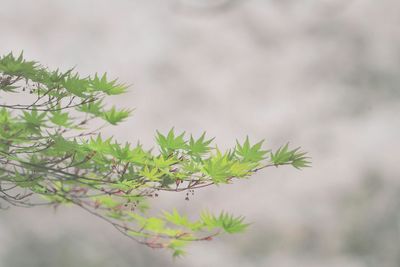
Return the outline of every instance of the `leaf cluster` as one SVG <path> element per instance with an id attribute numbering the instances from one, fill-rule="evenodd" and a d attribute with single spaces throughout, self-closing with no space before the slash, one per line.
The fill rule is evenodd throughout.
<path id="1" fill-rule="evenodd" d="M 205 132 L 198 137 L 176 132 L 174 128 L 165 134 L 157 131 L 155 138 L 157 149 L 145 149 L 141 144 L 121 143 L 112 137 L 103 138 L 99 130 L 88 127 L 92 121 L 100 120 L 112 125 L 117 125 L 129 117 L 133 109 L 128 108 L 106 107 L 106 98 L 110 96 L 125 93 L 127 87 L 116 80 L 109 80 L 106 74 L 82 77 L 72 69 L 66 71 L 50 70 L 37 62 L 25 60 L 22 54 L 16 57 L 11 53 L 0 58 L 0 98 L 7 94 L 20 94 L 19 99 L 29 99 L 28 103 L 0 103 L 0 198 L 12 205 L 28 207 L 39 205 L 50 205 L 56 207 L 67 204 L 75 205 L 110 223 L 123 234 L 149 247 L 172 249 L 174 257 L 184 254 L 184 246 L 193 241 L 208 240 L 221 233 L 231 234 L 244 231 L 248 225 L 241 216 L 237 217 L 225 212 L 215 215 L 208 212 L 202 212 L 198 220 L 192 221 L 175 210 L 150 217 L 148 199 L 157 198 L 161 192 L 185 192 L 187 201 L 194 191 L 208 186 L 231 183 L 236 179 L 247 178 L 259 170 L 271 166 L 290 165 L 299 169 L 309 166 L 308 156 L 298 148 L 292 150 L 286 145 L 274 152 L 263 149 L 263 141 L 252 143 L 247 137 L 243 142 L 237 141 L 233 148 L 222 152 L 214 143 L 214 138 L 207 137 Z"/>

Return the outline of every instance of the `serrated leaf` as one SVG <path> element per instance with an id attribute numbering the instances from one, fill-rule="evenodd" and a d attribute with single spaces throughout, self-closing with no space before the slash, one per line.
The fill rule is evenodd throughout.
<path id="1" fill-rule="evenodd" d="M 236 149 L 235 153 L 244 161 L 253 162 L 258 162 L 264 159 L 265 159 L 265 154 L 269 151 L 265 151 L 261 149 L 262 143 L 263 145 L 264 140 L 260 141 L 252 146 L 251 147 L 248 136 L 245 141 L 242 145 L 237 141 Z"/>
<path id="2" fill-rule="evenodd" d="M 187 147 L 186 142 L 184 139 L 185 132 L 184 132 L 177 136 L 175 136 L 174 129 L 173 127 L 168 133 L 167 136 L 163 135 L 158 131 L 157 130 L 156 140 L 160 147 L 161 151 L 164 155 L 168 155 L 173 152 L 180 149 L 184 149 Z"/>
<path id="3" fill-rule="evenodd" d="M 200 158 L 203 155 L 207 153 L 211 150 L 210 143 L 216 138 L 212 138 L 208 140 L 205 140 L 205 133 L 206 135 L 205 131 L 196 141 L 191 134 L 189 141 L 188 146 L 187 145 L 189 155 Z"/>
<path id="4" fill-rule="evenodd" d="M 140 175 L 141 175 L 146 178 L 150 180 L 151 181 L 160 181 L 160 179 L 163 174 L 156 168 L 150 168 L 147 166 L 146 166 L 141 170 Z"/>
<path id="5" fill-rule="evenodd" d="M 118 110 L 113 106 L 111 109 L 103 113 L 103 118 L 108 122 L 113 125 L 116 125 L 124 120 L 128 117 L 129 117 L 132 111 L 133 110 L 126 109 L 122 109 Z"/>
<path id="6" fill-rule="evenodd" d="M 78 110 L 82 112 L 84 112 L 95 115 L 95 116 L 100 117 L 103 113 L 103 108 L 104 106 L 101 99 L 96 101 L 92 101 L 88 103 L 85 103 L 79 106 Z"/>
<path id="7" fill-rule="evenodd" d="M 88 94 L 89 83 L 87 79 L 81 79 L 77 73 L 75 75 L 69 74 L 62 82 L 63 87 L 70 93 L 76 96 L 81 97 L 86 97 Z"/>
<path id="8" fill-rule="evenodd" d="M 100 91 L 105 93 L 109 95 L 116 95 L 121 94 L 126 92 L 127 86 L 120 84 L 117 83 L 117 79 L 110 81 L 107 80 L 107 73 L 104 73 L 101 78 L 100 78 L 96 73 L 94 78 L 90 80 L 90 87 L 96 91 Z"/>
<path id="9" fill-rule="evenodd" d="M 231 169 L 232 166 L 234 162 L 230 161 L 229 157 L 229 153 L 221 154 L 221 153 L 217 148 L 217 154 L 212 156 L 208 159 L 204 161 L 204 166 L 203 164 L 202 172 L 207 175 L 210 176 L 215 184 L 221 183 L 225 183 L 227 182 L 227 178 L 232 176 Z"/>
<path id="10" fill-rule="evenodd" d="M 66 112 L 61 112 L 61 110 L 57 110 L 52 112 L 51 113 L 52 117 L 50 117 L 50 121 L 59 126 L 68 127 L 70 126 L 69 119 L 69 114 Z"/>
<path id="11" fill-rule="evenodd" d="M 300 169 L 301 168 L 305 167 L 309 167 L 310 165 L 309 157 L 305 157 L 306 153 L 300 151 L 300 147 L 292 150 L 289 150 L 289 145 L 287 142 L 287 144 L 277 150 L 275 153 L 271 152 L 270 154 L 271 162 L 275 165 L 279 165 L 290 164 L 296 168 Z"/>

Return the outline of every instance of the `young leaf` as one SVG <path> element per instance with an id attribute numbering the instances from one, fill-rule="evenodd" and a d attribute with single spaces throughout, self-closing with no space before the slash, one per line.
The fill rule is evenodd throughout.
<path id="1" fill-rule="evenodd" d="M 78 110 L 82 112 L 84 112 L 95 115 L 96 117 L 100 117 L 102 115 L 103 111 L 102 111 L 104 106 L 101 99 L 100 100 L 94 101 L 88 102 L 90 103 L 85 103 L 79 106 Z"/>
<path id="2" fill-rule="evenodd" d="M 206 135 L 205 131 L 200 137 L 199 139 L 195 140 L 191 134 L 190 139 L 187 147 L 188 151 L 188 153 L 194 157 L 199 158 L 210 151 L 211 150 L 210 143 L 216 138 L 212 138 L 208 140 L 205 140 L 205 133 Z"/>
<path id="3" fill-rule="evenodd" d="M 108 74 L 104 73 L 101 78 L 100 78 L 96 73 L 94 78 L 90 80 L 90 87 L 96 91 L 101 91 L 107 94 L 108 95 L 116 95 L 121 94 L 126 92 L 127 86 L 126 86 L 122 84 L 117 84 L 117 79 L 110 81 L 107 80 L 107 75 Z"/>
<path id="4" fill-rule="evenodd" d="M 217 150 L 217 154 L 213 156 L 206 160 L 205 159 L 204 165 L 202 171 L 205 174 L 210 176 L 215 184 L 222 183 L 227 183 L 227 178 L 231 176 L 232 175 L 231 168 L 233 164 L 234 163 L 229 160 L 229 153 L 225 153 L 223 156 L 219 150 Z"/>
<path id="5" fill-rule="evenodd" d="M 68 127 L 70 126 L 69 121 L 69 116 L 67 112 L 61 112 L 61 110 L 51 111 L 52 118 L 51 116 L 50 121 L 59 126 Z"/>
<path id="6" fill-rule="evenodd" d="M 258 162 L 266 158 L 264 155 L 269 151 L 265 151 L 261 149 L 262 143 L 264 142 L 263 140 L 259 142 L 252 146 L 250 144 L 249 139 L 247 136 L 245 142 L 241 145 L 237 140 L 236 151 L 235 150 L 237 156 L 238 155 L 243 161 L 252 162 Z"/>
<path id="7" fill-rule="evenodd" d="M 180 149 L 184 149 L 187 147 L 186 142 L 184 139 L 185 132 L 184 132 L 177 136 L 175 136 L 174 129 L 173 127 L 168 133 L 167 136 L 162 135 L 158 130 L 157 133 L 156 140 L 159 145 L 161 150 L 164 155 L 168 155 L 173 152 Z"/>
<path id="8" fill-rule="evenodd" d="M 128 117 L 129 117 L 132 111 L 133 110 L 126 109 L 122 109 L 118 110 L 113 106 L 111 109 L 103 113 L 103 118 L 108 122 L 113 125 L 116 125 L 124 120 Z"/>
<path id="9" fill-rule="evenodd" d="M 292 149 L 294 150 L 289 150 L 289 145 L 288 143 L 282 147 L 279 148 L 275 153 L 271 152 L 270 154 L 271 162 L 275 165 L 279 165 L 290 164 L 296 168 L 298 169 L 306 167 L 309 167 L 310 165 L 309 157 L 305 157 L 306 153 L 300 151 L 300 148 Z"/>

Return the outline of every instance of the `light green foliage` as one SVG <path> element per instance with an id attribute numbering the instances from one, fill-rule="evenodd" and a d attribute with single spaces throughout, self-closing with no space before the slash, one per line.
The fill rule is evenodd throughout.
<path id="1" fill-rule="evenodd" d="M 162 135 L 161 133 L 157 131 L 157 137 L 156 139 L 162 153 L 167 156 L 175 151 L 182 150 L 188 147 L 184 138 L 185 133 L 184 132 L 177 136 L 175 136 L 174 129 L 172 128 L 168 133 L 166 136 Z"/>
<path id="2" fill-rule="evenodd" d="M 270 156 L 271 160 L 272 163 L 277 166 L 280 165 L 285 165 L 290 164 L 294 167 L 298 169 L 306 167 L 309 167 L 310 162 L 308 160 L 309 158 L 307 157 L 305 152 L 301 152 L 299 147 L 298 148 L 291 150 L 289 148 L 289 144 L 286 144 L 286 145 L 280 148 L 274 153 L 271 152 Z"/>
<path id="3" fill-rule="evenodd" d="M 127 86 L 122 84 L 117 84 L 117 80 L 109 81 L 107 79 L 107 75 L 105 72 L 101 78 L 100 78 L 96 73 L 94 78 L 90 80 L 91 88 L 93 88 L 95 92 L 96 91 L 101 91 L 107 94 L 108 95 L 116 95 L 121 94 L 126 92 Z"/>
<path id="4" fill-rule="evenodd" d="M 251 147 L 248 136 L 242 146 L 237 140 L 236 154 L 240 157 L 241 157 L 243 161 L 250 162 L 258 162 L 264 159 L 265 159 L 265 154 L 269 151 L 263 151 L 261 148 L 263 141 L 261 141 Z"/>
<path id="5" fill-rule="evenodd" d="M 31 99 L 30 104 L 14 103 L 0 103 L 0 198 L 15 206 L 53 205 L 70 204 L 80 207 L 110 223 L 123 234 L 149 247 L 171 249 L 174 256 L 184 255 L 184 246 L 195 240 L 209 240 L 221 233 L 236 233 L 244 231 L 248 225 L 241 216 L 237 217 L 225 212 L 215 215 L 204 211 L 197 220 L 190 220 L 175 209 L 157 216 L 149 216 L 147 199 L 156 197 L 162 192 L 189 192 L 212 185 L 230 183 L 236 179 L 247 178 L 258 170 L 271 166 L 289 165 L 300 168 L 309 166 L 308 157 L 298 149 L 291 150 L 286 145 L 274 152 L 262 148 L 263 141 L 252 144 L 248 137 L 243 142 L 237 141 L 236 146 L 228 151 L 221 151 L 213 144 L 214 138 L 207 138 L 205 133 L 198 137 L 176 132 L 173 128 L 166 134 L 156 133 L 156 141 L 159 152 L 144 149 L 141 144 L 120 143 L 112 138 L 103 138 L 99 132 L 88 129 L 89 121 L 102 120 L 112 125 L 116 125 L 127 119 L 133 109 L 109 107 L 104 102 L 107 96 L 125 93 L 126 86 L 108 78 L 106 74 L 82 78 L 71 69 L 65 72 L 58 70 L 52 71 L 33 61 L 24 60 L 22 54 L 18 57 L 9 54 L 0 58 L 0 98 L 7 94 L 20 94 L 25 99 Z"/>
<path id="6" fill-rule="evenodd" d="M 114 107 L 113 107 L 109 110 L 104 112 L 103 114 L 103 118 L 108 122 L 113 125 L 116 125 L 121 122 L 129 116 L 131 112 L 131 110 L 126 109 L 122 109 L 118 110 Z"/>
<path id="7" fill-rule="evenodd" d="M 66 127 L 66 128 L 70 127 L 69 123 L 67 122 L 70 120 L 68 112 L 63 112 L 60 110 L 56 110 L 51 112 L 52 118 L 51 116 L 50 121 L 54 124 L 62 127 Z"/>

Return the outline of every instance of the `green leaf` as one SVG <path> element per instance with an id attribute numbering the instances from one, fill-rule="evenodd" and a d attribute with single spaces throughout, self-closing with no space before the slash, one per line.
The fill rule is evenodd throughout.
<path id="1" fill-rule="evenodd" d="M 131 157 L 129 159 L 130 162 L 135 163 L 141 165 L 143 165 L 152 157 L 150 152 L 147 152 L 143 149 L 141 144 L 137 144 L 137 145 L 132 151 Z"/>
<path id="2" fill-rule="evenodd" d="M 113 125 L 116 125 L 124 120 L 128 117 L 129 117 L 132 111 L 132 110 L 127 109 L 123 109 L 117 110 L 114 105 L 111 109 L 103 113 L 103 118 L 108 122 Z"/>
<path id="3" fill-rule="evenodd" d="M 201 215 L 201 219 L 204 225 L 210 229 L 211 230 L 215 228 L 221 228 L 227 233 L 231 233 L 229 234 L 242 232 L 250 225 L 243 222 L 245 218 L 243 216 L 235 217 L 233 215 L 223 212 L 222 211 L 218 217 L 217 217 L 206 211 L 204 211 Z"/>
<path id="4" fill-rule="evenodd" d="M 78 74 L 74 75 L 70 74 L 63 80 L 62 84 L 65 89 L 70 93 L 76 96 L 81 97 L 86 97 L 89 95 L 88 91 L 89 85 L 89 81 L 86 79 L 81 79 Z"/>
<path id="5" fill-rule="evenodd" d="M 306 167 L 309 167 L 310 165 L 309 157 L 305 156 L 306 154 L 307 153 L 303 152 L 300 151 L 300 147 L 292 150 L 289 150 L 289 145 L 288 142 L 285 146 L 281 147 L 274 153 L 270 153 L 271 162 L 275 165 L 279 165 L 290 164 L 294 167 L 298 169 Z"/>
<path id="6" fill-rule="evenodd" d="M 52 142 L 52 146 L 49 148 L 53 149 L 46 152 L 56 152 L 56 156 L 57 154 L 59 155 L 65 153 L 70 153 L 75 152 L 79 150 L 79 146 L 77 142 L 74 139 L 73 141 L 65 139 L 63 136 L 59 135 L 52 135 L 51 138 Z"/>
<path id="7" fill-rule="evenodd" d="M 227 178 L 232 176 L 231 168 L 233 164 L 233 163 L 229 158 L 229 153 L 225 153 L 223 156 L 219 150 L 217 150 L 217 154 L 204 161 L 204 165 L 202 169 L 203 173 L 210 176 L 215 184 L 221 183 L 225 183 L 227 182 Z"/>
<path id="8" fill-rule="evenodd" d="M 69 119 L 69 115 L 66 111 L 65 113 L 61 112 L 61 110 L 56 110 L 58 111 L 53 111 L 51 112 L 52 118 L 51 116 L 50 121 L 59 126 L 68 127 L 72 124 L 68 123 L 70 118 Z"/>
<path id="9" fill-rule="evenodd" d="M 123 161 L 127 161 L 132 158 L 133 154 L 131 150 L 130 145 L 129 143 L 126 143 L 124 147 L 121 147 L 119 144 L 115 143 L 115 144 L 111 146 L 111 155 L 112 155 L 117 159 Z"/>
<path id="10" fill-rule="evenodd" d="M 88 103 L 85 103 L 79 106 L 78 109 L 79 111 L 95 115 L 96 117 L 100 117 L 103 113 L 102 109 L 103 109 L 104 106 L 101 99 L 96 101 L 92 101 Z"/>
<path id="11" fill-rule="evenodd" d="M 205 133 L 206 135 L 205 131 L 200 137 L 199 139 L 195 140 L 194 139 L 192 135 L 191 136 L 187 147 L 188 149 L 189 155 L 199 158 L 203 155 L 207 153 L 211 150 L 210 143 L 216 138 L 212 138 L 208 140 L 205 140 Z"/>
<path id="12" fill-rule="evenodd" d="M 169 248 L 173 250 L 173 256 L 174 258 L 178 258 L 183 256 L 187 253 L 182 249 L 189 243 L 187 241 L 181 240 L 173 240 L 168 244 L 168 248 Z"/>
<path id="13" fill-rule="evenodd" d="M 101 205 L 110 208 L 114 208 L 120 205 L 121 205 L 121 203 L 113 198 L 114 197 L 108 196 L 97 196 L 99 197 L 95 197 L 92 199 Z"/>
<path id="14" fill-rule="evenodd" d="M 163 232 L 165 226 L 165 222 L 161 219 L 154 217 L 150 217 L 149 219 L 148 217 L 144 225 L 144 228 L 150 231 L 157 233 L 159 233 Z"/>
<path id="15" fill-rule="evenodd" d="M 230 172 L 232 176 L 237 177 L 244 177 L 252 173 L 250 172 L 259 165 L 257 163 L 249 162 L 235 162 L 231 165 L 230 170 Z"/>
<path id="16" fill-rule="evenodd" d="M 184 132 L 177 136 L 175 136 L 174 129 L 173 127 L 168 133 L 167 136 L 162 135 L 158 130 L 157 132 L 156 141 L 158 143 L 163 154 L 168 155 L 173 152 L 180 149 L 186 149 L 187 147 L 186 142 L 184 139 L 185 132 Z"/>
<path id="17" fill-rule="evenodd" d="M 14 169 L 15 178 L 14 176 L 14 178 L 17 185 L 23 188 L 29 188 L 37 184 L 37 180 L 39 179 L 33 179 L 31 178 L 27 175 L 22 175 L 15 170 L 17 169 Z"/>
<path id="18" fill-rule="evenodd" d="M 242 145 L 237 141 L 236 149 L 235 153 L 244 161 L 251 162 L 258 162 L 264 159 L 265 159 L 265 154 L 269 151 L 265 151 L 261 149 L 262 144 L 264 140 L 261 141 L 252 146 L 250 144 L 249 139 L 247 136 L 245 141 Z"/>
<path id="19" fill-rule="evenodd" d="M 117 79 L 110 81 L 107 80 L 107 75 L 108 74 L 104 73 L 101 78 L 100 78 L 96 73 L 94 78 L 90 80 L 90 87 L 96 91 L 100 91 L 105 93 L 109 95 L 116 95 L 121 94 L 126 92 L 127 86 L 126 86 L 122 84 L 117 84 Z"/>
<path id="20" fill-rule="evenodd" d="M 0 90 L 5 91 L 3 92 L 14 93 L 16 92 L 15 88 L 16 89 L 20 88 L 18 86 L 14 86 L 8 85 L 2 82 L 5 81 L 0 79 Z"/>
<path id="21" fill-rule="evenodd" d="M 163 174 L 156 168 L 150 168 L 147 166 L 146 166 L 141 170 L 140 175 L 143 175 L 141 176 L 145 177 L 152 181 L 160 181 L 160 178 Z"/>
<path id="22" fill-rule="evenodd" d="M 7 124 L 11 122 L 11 115 L 9 111 L 5 108 L 1 108 L 3 109 L 0 109 L 0 124 L 3 125 Z"/>
<path id="23" fill-rule="evenodd" d="M 181 216 L 176 209 L 173 209 L 172 213 L 169 213 L 165 211 L 163 212 L 164 216 L 165 219 L 173 224 L 181 226 L 190 227 L 191 225 L 191 224 L 188 219 L 187 216 Z"/>
<path id="24" fill-rule="evenodd" d="M 45 118 L 47 113 L 45 112 L 39 112 L 35 110 L 31 110 L 33 111 L 23 111 L 23 116 L 20 117 L 23 118 L 28 125 L 28 126 L 35 127 L 39 127 L 43 125 L 46 120 Z"/>
<path id="25" fill-rule="evenodd" d="M 23 53 L 22 51 L 18 58 L 15 58 L 12 53 L 10 53 L 0 58 L 0 73 L 3 73 L 8 75 L 32 77 L 38 69 L 38 65 L 37 62 L 33 61 L 26 61 L 23 57 Z"/>
<path id="26" fill-rule="evenodd" d="M 104 141 L 99 133 L 96 138 L 90 138 L 90 140 L 87 144 L 87 149 L 88 147 L 90 151 L 91 150 L 101 153 L 110 153 L 113 149 L 113 145 L 111 144 L 112 138 L 112 137 L 109 138 L 105 140 Z"/>

